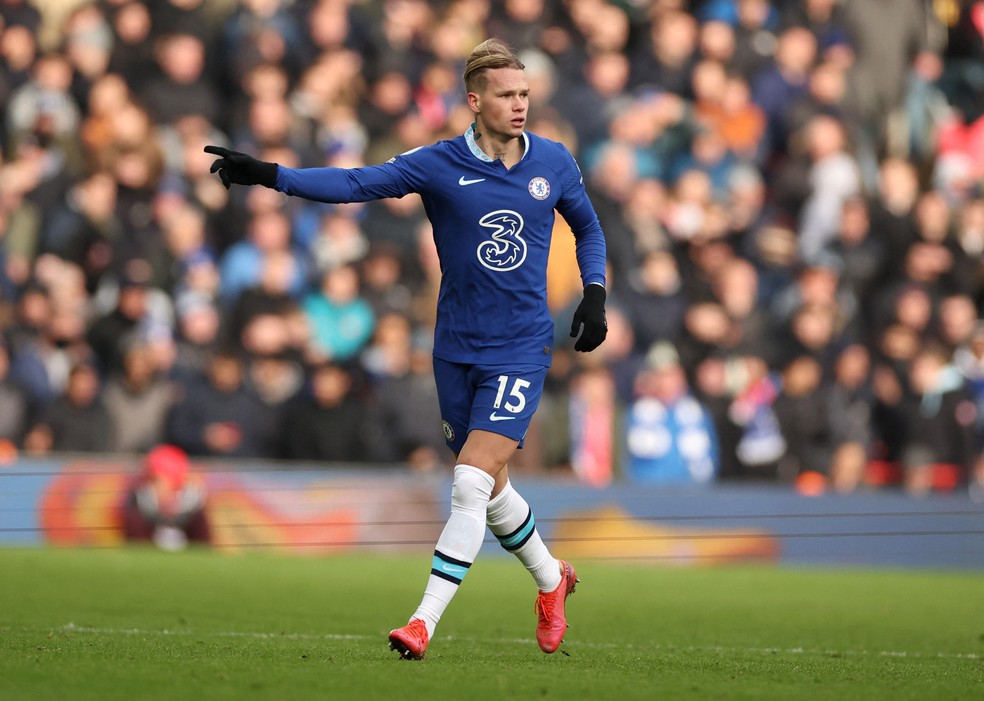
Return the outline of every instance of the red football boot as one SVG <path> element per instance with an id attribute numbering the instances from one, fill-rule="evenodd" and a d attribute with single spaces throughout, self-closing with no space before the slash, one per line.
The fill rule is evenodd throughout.
<path id="1" fill-rule="evenodd" d="M 390 649 L 398 651 L 401 659 L 418 660 L 423 659 L 429 642 L 429 636 L 424 621 L 420 619 L 412 619 L 407 625 L 391 631 L 389 635 Z"/>
<path id="2" fill-rule="evenodd" d="M 566 561 L 560 560 L 563 571 L 561 583 L 552 592 L 546 593 L 540 592 L 535 603 L 534 609 L 538 616 L 536 635 L 537 641 L 541 649 L 547 654 L 555 652 L 562 642 L 568 625 L 566 621 L 565 606 L 566 598 L 575 591 L 575 586 L 579 581 L 574 570 Z"/>

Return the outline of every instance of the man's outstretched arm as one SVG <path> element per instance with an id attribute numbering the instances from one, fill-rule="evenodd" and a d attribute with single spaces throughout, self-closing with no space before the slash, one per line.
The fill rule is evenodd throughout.
<path id="1" fill-rule="evenodd" d="M 270 188 L 275 188 L 279 168 L 277 164 L 258 160 L 247 154 L 208 144 L 203 150 L 207 153 L 220 156 L 211 164 L 210 173 L 218 173 L 223 184 L 228 190 L 233 184 L 248 185 L 263 185 Z"/>
<path id="2" fill-rule="evenodd" d="M 320 167 L 304 168 L 291 168 L 253 158 L 247 154 L 212 145 L 204 147 L 205 152 L 219 156 L 212 164 L 210 172 L 218 174 L 227 189 L 233 184 L 248 185 L 263 185 L 287 194 L 315 201 L 334 203 L 361 202 L 390 197 L 401 197 L 414 190 L 407 172 L 393 162 L 382 165 L 353 168 Z"/>

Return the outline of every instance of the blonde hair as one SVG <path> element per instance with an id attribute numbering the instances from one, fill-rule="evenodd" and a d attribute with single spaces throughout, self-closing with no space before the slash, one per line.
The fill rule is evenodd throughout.
<path id="1" fill-rule="evenodd" d="M 468 92 L 477 92 L 484 88 L 487 81 L 485 74 L 489 69 L 510 68 L 523 70 L 525 66 L 510 48 L 498 39 L 490 38 L 474 48 L 467 61 L 463 76 L 465 87 Z"/>

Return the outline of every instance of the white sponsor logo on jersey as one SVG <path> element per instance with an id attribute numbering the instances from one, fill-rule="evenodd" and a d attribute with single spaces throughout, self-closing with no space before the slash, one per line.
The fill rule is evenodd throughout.
<path id="1" fill-rule="evenodd" d="M 524 262 L 527 254 L 527 244 L 520 235 L 524 226 L 523 217 L 517 212 L 509 210 L 496 210 L 485 215 L 479 221 L 480 226 L 492 231 L 489 238 L 481 242 L 477 248 L 478 259 L 484 267 L 497 272 L 504 272 L 516 269 Z"/>

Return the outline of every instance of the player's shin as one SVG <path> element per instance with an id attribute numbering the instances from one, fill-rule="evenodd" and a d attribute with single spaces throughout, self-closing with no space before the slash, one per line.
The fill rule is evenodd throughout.
<path id="1" fill-rule="evenodd" d="M 486 512 L 495 480 L 487 473 L 470 465 L 459 465 L 455 467 L 451 498 L 451 514 L 437 542 L 430 576 L 420 605 L 412 617 L 423 620 L 427 628 L 428 636 L 432 637 L 438 622 L 479 551 L 484 537 Z"/>
<path id="2" fill-rule="evenodd" d="M 487 524 L 503 548 L 515 555 L 533 576 L 539 590 L 545 592 L 553 591 L 559 585 L 561 578 L 559 563 L 551 554 L 539 535 L 531 509 L 523 497 L 508 482 L 501 492 L 489 502 L 486 517 Z"/>

